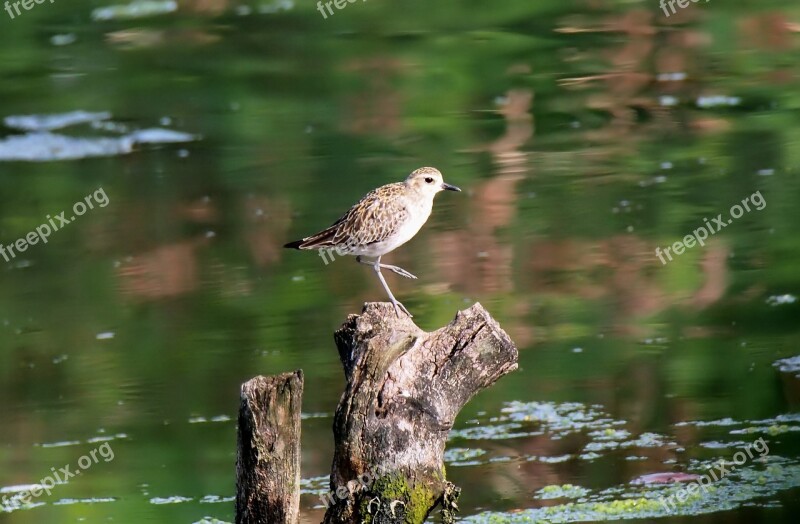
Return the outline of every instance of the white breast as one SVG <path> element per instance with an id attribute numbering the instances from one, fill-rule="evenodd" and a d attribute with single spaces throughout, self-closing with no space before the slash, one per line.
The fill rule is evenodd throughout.
<path id="1" fill-rule="evenodd" d="M 371 257 L 381 256 L 390 252 L 406 243 L 415 236 L 431 215 L 433 200 L 431 199 L 423 202 L 409 200 L 406 204 L 406 208 L 408 211 L 408 217 L 398 228 L 394 234 L 385 240 L 360 249 L 353 254 Z"/>

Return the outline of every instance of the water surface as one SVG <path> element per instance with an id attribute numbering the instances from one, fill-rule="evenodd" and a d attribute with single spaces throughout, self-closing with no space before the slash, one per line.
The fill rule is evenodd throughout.
<path id="1" fill-rule="evenodd" d="M 12 524 L 87 522 L 233 522 L 235 419 L 240 384 L 252 376 L 304 369 L 302 522 L 320 522 L 332 453 L 331 419 L 344 382 L 331 334 L 351 312 L 385 296 L 370 270 L 346 258 L 326 264 L 315 254 L 281 250 L 281 245 L 328 225 L 370 188 L 400 180 L 415 167 L 434 165 L 465 192 L 439 195 L 432 218 L 417 238 L 386 259 L 421 277 L 418 281 L 386 278 L 424 329 L 436 329 L 479 300 L 520 347 L 520 368 L 469 403 L 456 423 L 448 448 L 448 477 L 464 489 L 459 505 L 466 523 L 626 519 L 704 522 L 789 522 L 800 508 L 799 373 L 775 361 L 798 356 L 800 141 L 798 66 L 800 7 L 776 1 L 698 4 L 668 18 L 651 2 L 360 2 L 324 19 L 311 2 L 151 2 L 122 5 L 77 0 L 37 5 L 13 20 L 0 12 L 0 243 L 9 246 L 63 211 L 73 220 L 0 266 L 0 498 L 0 521 Z M 769 447 L 714 484 L 716 492 L 667 511 L 657 501 L 682 485 L 631 483 L 647 474 L 702 474 L 761 438 Z M 758 191 L 765 202 L 665 264 L 655 255 Z M 114 451 L 18 509 L 12 497 L 103 446 Z M 73 205 L 102 189 L 109 201 L 75 217 Z"/>

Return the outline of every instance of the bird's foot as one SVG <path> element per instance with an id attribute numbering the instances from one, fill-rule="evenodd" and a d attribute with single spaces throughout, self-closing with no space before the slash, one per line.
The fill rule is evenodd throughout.
<path id="1" fill-rule="evenodd" d="M 389 270 L 397 274 L 406 278 L 413 279 L 417 279 L 417 277 L 409 272 L 397 266 L 381 264 L 381 268 Z"/>
<path id="2" fill-rule="evenodd" d="M 402 310 L 408 317 L 413 318 L 413 316 L 407 309 L 403 304 L 396 300 L 392 300 L 392 304 L 394 307 L 396 314 L 399 319 L 400 315 L 400 310 Z"/>

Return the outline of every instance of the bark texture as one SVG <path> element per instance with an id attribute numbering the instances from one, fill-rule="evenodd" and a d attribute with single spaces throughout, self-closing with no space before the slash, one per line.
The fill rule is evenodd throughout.
<path id="1" fill-rule="evenodd" d="M 238 419 L 236 524 L 296 524 L 298 520 L 299 506 L 301 411 L 301 403 L 304 384 L 302 370 L 277 376 L 265 377 L 259 376 L 243 384 L 241 390 L 241 402 Z"/>
<path id="2" fill-rule="evenodd" d="M 334 335 L 348 384 L 336 411 L 334 423 L 335 449 L 331 479 L 331 493 L 324 497 L 327 507 L 324 524 L 422 524 L 437 503 L 442 503 L 448 519 L 456 508 L 458 489 L 446 480 L 443 458 L 447 436 L 459 411 L 474 395 L 517 367 L 518 353 L 512 341 L 479 303 L 459 313 L 449 325 L 430 333 L 422 331 L 406 316 L 397 317 L 389 303 L 367 303 L 360 315 L 351 315 Z"/>

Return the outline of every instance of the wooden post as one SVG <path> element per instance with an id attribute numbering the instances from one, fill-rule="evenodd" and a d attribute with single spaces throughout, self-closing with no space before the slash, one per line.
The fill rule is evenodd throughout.
<path id="1" fill-rule="evenodd" d="M 360 315 L 351 315 L 334 335 L 348 385 L 336 410 L 334 422 L 335 452 L 324 524 L 422 524 L 437 503 L 443 504 L 445 517 L 451 520 L 459 489 L 446 480 L 443 456 L 448 433 L 461 409 L 474 395 L 517 367 L 518 353 L 512 341 L 479 303 L 459 313 L 449 325 L 430 333 L 422 331 L 406 316 L 397 317 L 391 305 L 386 303 L 367 303 Z"/>
<path id="2" fill-rule="evenodd" d="M 272 377 L 259 376 L 243 384 L 241 390 L 241 403 L 238 418 L 236 524 L 297 524 L 299 515 L 301 404 L 303 389 L 303 374 L 301 370 Z"/>

